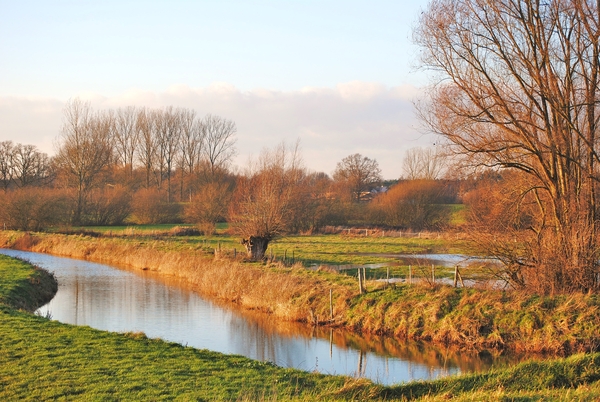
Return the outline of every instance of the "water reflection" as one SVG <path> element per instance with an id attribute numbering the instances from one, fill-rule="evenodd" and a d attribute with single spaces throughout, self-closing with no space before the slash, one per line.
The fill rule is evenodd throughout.
<path id="1" fill-rule="evenodd" d="M 50 314 L 53 319 L 63 322 L 117 332 L 140 331 L 153 338 L 160 338 L 190 346 L 208 349 L 224 353 L 239 354 L 258 360 L 272 362 L 280 366 L 327 373 L 366 377 L 383 384 L 389 384 L 420 379 L 431 379 L 450 374 L 486 370 L 493 364 L 505 364 L 502 359 L 491 356 L 467 355 L 440 348 L 389 338 L 357 334 L 326 328 L 316 328 L 295 323 L 282 323 L 262 314 L 238 311 L 228 306 L 221 306 L 203 299 L 179 281 L 156 277 L 149 272 L 135 273 L 115 269 L 104 265 L 41 254 L 4 249 L 1 253 L 22 258 L 55 273 L 59 282 L 59 289 L 54 299 L 40 310 L 41 315 Z"/>

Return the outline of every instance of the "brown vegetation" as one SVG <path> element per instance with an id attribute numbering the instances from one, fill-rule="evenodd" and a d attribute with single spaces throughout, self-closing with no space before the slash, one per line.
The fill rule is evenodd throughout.
<path id="1" fill-rule="evenodd" d="M 386 193 L 376 197 L 369 208 L 374 213 L 373 221 L 386 226 L 410 228 L 416 230 L 423 230 L 442 229 L 447 225 L 450 215 L 449 210 L 444 204 L 456 201 L 452 187 L 442 181 L 428 180 L 408 180 L 399 182 Z"/>
<path id="2" fill-rule="evenodd" d="M 301 268 L 284 268 L 278 265 L 264 266 L 217 258 L 207 255 L 198 248 L 191 248 L 187 250 L 169 250 L 167 245 L 160 241 L 153 241 L 146 245 L 144 241 L 124 241 L 118 238 L 110 238 L 102 239 L 80 236 L 2 232 L 0 243 L 1 247 L 9 247 L 95 261 L 135 270 L 150 270 L 165 276 L 181 278 L 200 293 L 209 297 L 239 304 L 243 308 L 261 310 L 285 320 L 298 321 L 329 320 L 329 288 L 334 290 L 336 311 L 343 311 L 345 301 L 351 296 L 351 291 L 346 287 L 329 283 Z M 290 275 L 290 271 L 298 271 L 299 275 Z"/>
<path id="3" fill-rule="evenodd" d="M 527 228 L 530 235 L 520 231 L 516 249 L 504 241 L 501 246 L 508 269 L 522 278 L 521 285 L 534 291 L 548 293 L 598 290 L 600 241 L 598 229 L 599 164 L 598 139 L 600 68 L 600 26 L 597 22 L 600 4 L 582 0 L 567 1 L 553 0 L 542 2 L 482 0 L 435 0 L 422 15 L 414 36 L 421 49 L 423 67 L 438 72 L 430 92 L 430 101 L 421 105 L 420 112 L 430 129 L 446 138 L 455 152 L 464 156 L 471 165 L 511 170 L 523 177 L 515 186 L 514 205 L 520 207 L 522 200 L 535 210 L 535 218 Z M 537 283 L 528 282 L 528 278 L 536 278 Z"/>

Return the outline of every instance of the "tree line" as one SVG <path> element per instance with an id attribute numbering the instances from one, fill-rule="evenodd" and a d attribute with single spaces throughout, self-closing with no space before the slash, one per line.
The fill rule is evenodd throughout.
<path id="1" fill-rule="evenodd" d="M 7 141 L 0 143 L 0 173 L 3 187 L 1 220 L 5 227 L 27 230 L 41 230 L 51 226 L 103 225 L 188 222 L 196 224 L 202 232 L 213 233 L 217 222 L 227 220 L 244 239 L 250 251 L 260 237 L 265 249 L 269 241 L 280 234 L 313 232 L 327 225 L 367 224 L 418 230 L 442 228 L 447 220 L 443 204 L 456 201 L 456 187 L 417 172 L 420 164 L 414 159 L 410 165 L 411 179 L 397 184 L 389 191 L 381 191 L 384 183 L 377 160 L 353 153 L 339 161 L 332 176 L 322 172 L 312 172 L 304 165 L 298 143 L 292 147 L 284 144 L 265 150 L 243 170 L 232 169 L 232 159 L 236 152 L 236 126 L 234 121 L 215 115 L 199 116 L 194 110 L 170 107 L 159 109 L 130 107 L 96 111 L 86 102 L 76 99 L 66 103 L 62 128 L 56 140 L 57 154 L 52 157 L 38 151 L 35 146 L 17 144 Z M 424 150 L 411 150 L 415 157 L 422 156 L 421 168 L 428 170 L 433 158 Z"/>

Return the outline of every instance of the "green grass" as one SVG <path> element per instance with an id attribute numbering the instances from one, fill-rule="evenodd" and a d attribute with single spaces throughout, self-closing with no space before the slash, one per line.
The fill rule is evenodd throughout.
<path id="1" fill-rule="evenodd" d="M 55 281 L 52 276 L 45 271 L 35 268 L 23 261 L 0 254 L 0 305 L 8 305 L 27 310 L 34 310 L 40 303 L 44 303 L 51 299 L 57 290 L 57 286 Z"/>
<path id="2" fill-rule="evenodd" d="M 232 400 L 244 397 L 252 400 L 273 395 L 285 399 L 317 397 L 341 388 L 348 379 L 280 368 L 271 364 L 258 362 L 239 356 L 228 356 L 205 350 L 198 350 L 159 340 L 148 339 L 142 334 L 117 334 L 95 330 L 88 327 L 76 327 L 48 321 L 42 318 L 3 308 L 0 312 L 0 331 L 3 335 L 0 341 L 0 397 L 4 400 L 40 400 L 63 399 L 110 400 Z"/>
<path id="3" fill-rule="evenodd" d="M 450 220 L 449 222 L 450 226 L 455 227 L 460 226 L 466 224 L 468 220 L 467 217 L 467 206 L 463 204 L 447 204 L 446 207 L 450 209 Z"/>

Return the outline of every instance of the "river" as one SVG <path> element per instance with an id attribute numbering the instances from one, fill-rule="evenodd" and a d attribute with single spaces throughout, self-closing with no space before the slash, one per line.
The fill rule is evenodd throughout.
<path id="1" fill-rule="evenodd" d="M 451 350 L 388 338 L 372 336 L 362 336 L 341 330 L 323 329 L 295 323 L 280 323 L 263 314 L 251 314 L 208 301 L 176 281 L 170 281 L 148 272 L 131 272 L 91 262 L 16 250 L 0 249 L 0 253 L 26 260 L 55 274 L 59 284 L 58 292 L 51 302 L 39 309 L 37 313 L 65 323 L 90 326 L 94 328 L 116 332 L 143 332 L 149 337 L 162 339 L 201 349 L 207 349 L 223 353 L 243 355 L 256 360 L 271 362 L 279 366 L 331 374 L 339 374 L 367 378 L 386 385 L 423 379 L 432 379 L 460 373 L 487 370 L 493 365 L 499 366 L 511 363 L 511 359 L 483 354 L 456 353 Z"/>

